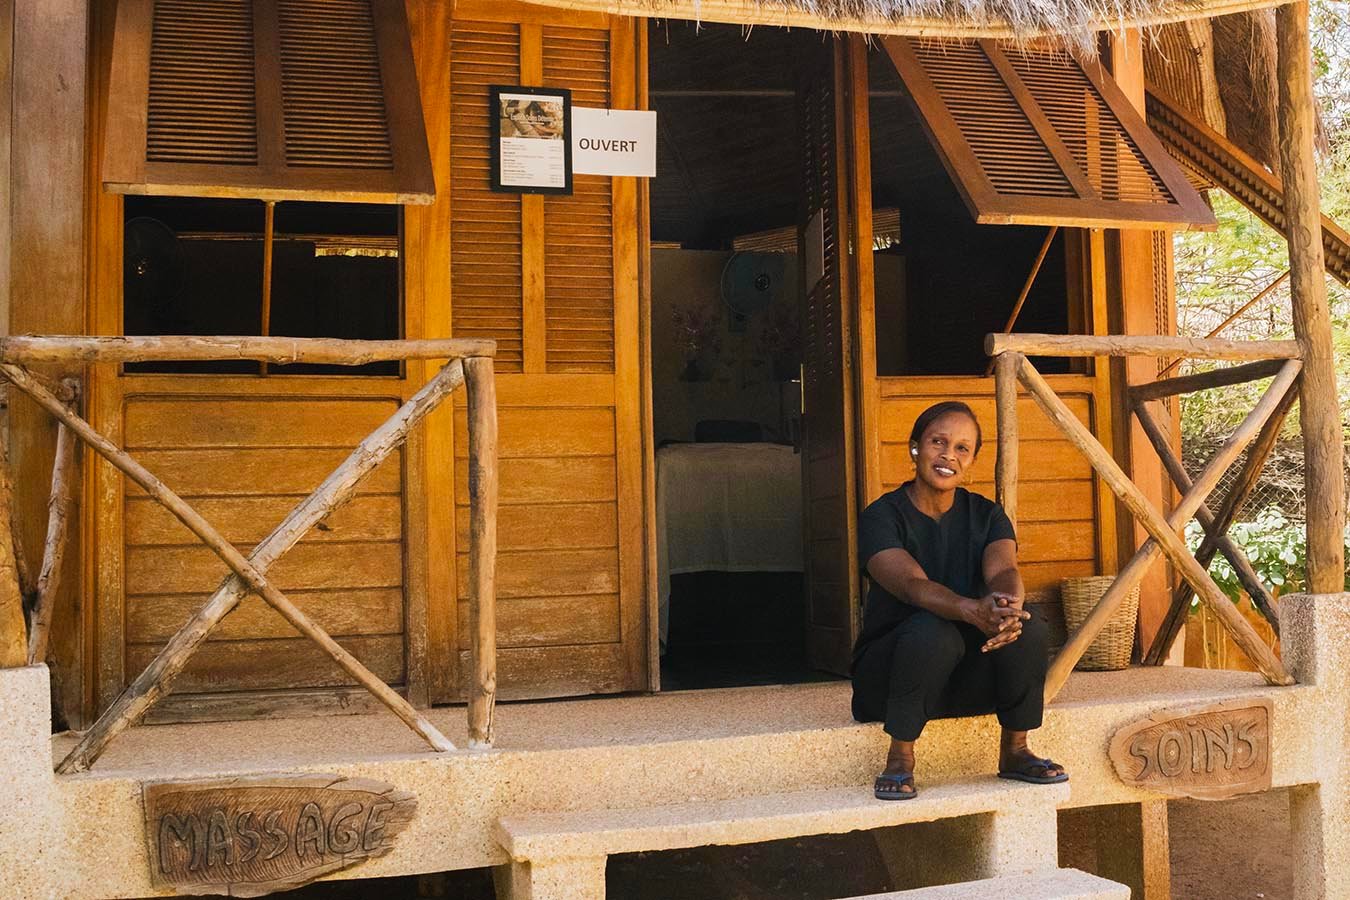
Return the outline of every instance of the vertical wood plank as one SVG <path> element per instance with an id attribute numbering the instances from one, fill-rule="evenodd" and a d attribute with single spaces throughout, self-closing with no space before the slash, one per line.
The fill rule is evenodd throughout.
<path id="1" fill-rule="evenodd" d="M 868 504 L 882 493 L 879 432 L 880 402 L 876 355 L 876 309 L 874 272 L 868 54 L 866 37 L 850 34 L 848 41 L 849 104 L 851 161 L 851 205 L 854 215 L 854 288 L 857 299 L 857 317 L 854 340 L 859 418 L 858 468 L 860 472 L 861 504 Z"/>
<path id="2" fill-rule="evenodd" d="M 653 691 L 660 691 L 659 600 L 657 578 L 655 446 L 652 369 L 653 361 L 652 336 L 651 210 L 650 180 L 643 178 L 638 183 L 638 309 L 639 322 L 641 427 L 643 442 L 643 508 L 645 577 L 643 586 L 645 593 L 644 613 L 647 618 L 647 689 Z M 649 66 L 647 22 L 641 19 L 636 26 L 636 107 L 649 110 Z"/>
<path id="3" fill-rule="evenodd" d="M 1343 439 L 1324 267 L 1319 195 L 1314 148 L 1316 105 L 1312 87 L 1308 2 L 1301 0 L 1277 9 L 1280 161 L 1284 184 L 1294 329 L 1305 364 L 1300 389 L 1300 417 L 1304 445 L 1306 490 L 1308 589 L 1314 593 L 1332 593 L 1344 590 L 1344 535 L 1346 512 Z"/>
<path id="4" fill-rule="evenodd" d="M 1110 333 L 1110 320 L 1107 288 L 1105 238 L 1101 228 L 1079 231 L 1082 257 L 1082 273 L 1091 335 L 1106 335 Z M 1119 528 L 1117 515 L 1118 503 L 1100 475 L 1095 477 L 1096 533 L 1098 573 L 1115 573 L 1119 565 Z M 1112 368 L 1107 359 L 1091 360 L 1093 380 L 1093 404 L 1094 432 L 1104 447 L 1116 447 Z"/>
<path id="5" fill-rule="evenodd" d="M 616 176 L 611 182 L 612 200 L 616 455 L 618 499 L 620 622 L 629 689 L 639 689 L 649 683 L 649 619 L 644 587 L 645 554 L 643 499 L 643 425 L 640 381 L 639 336 L 638 231 L 634 224 L 638 214 L 637 178 Z M 636 107 L 636 25 L 640 20 L 629 17 L 613 17 L 610 30 L 611 102 L 615 108 L 631 109 Z"/>
<path id="6" fill-rule="evenodd" d="M 13 0 L 11 135 L 22 136 L 10 149 L 10 333 L 81 333 L 85 326 L 86 248 L 84 233 L 86 211 L 88 44 L 90 4 L 87 0 Z M 16 509 L 27 559 L 36 560 L 45 537 L 47 494 L 55 447 L 55 431 L 48 417 L 30 399 L 11 397 L 10 422 Z M 57 604 L 64 612 L 56 618 L 53 652 L 61 667 L 54 675 L 57 708 L 78 711 L 82 690 L 84 630 L 74 600 L 80 595 L 79 538 L 72 534 L 69 566 Z"/>
<path id="7" fill-rule="evenodd" d="M 426 338 L 451 336 L 450 270 L 443 262 L 450 259 L 451 226 L 450 173 L 450 8 L 445 4 L 409 4 L 409 27 L 437 195 L 432 205 L 404 207 L 404 298 L 409 311 L 404 334 Z M 409 492 L 417 491 L 416 480 L 421 479 L 423 541 L 408 540 L 407 553 L 423 556 L 425 600 L 420 611 L 410 602 L 409 617 L 420 614 L 425 622 L 425 678 L 427 703 L 448 702 L 457 695 L 459 662 L 456 607 L 456 532 L 454 518 L 454 411 L 452 398 L 425 418 L 419 443 L 421 465 L 415 468 L 409 455 Z M 410 386 L 423 384 L 439 368 L 435 361 L 407 363 Z"/>
<path id="8" fill-rule="evenodd" d="M 11 177 L 13 72 L 14 0 L 0 0 L 0 122 L 6 127 L 0 128 L 0 331 L 7 335 L 10 318 L 10 267 L 12 182 Z"/>
<path id="9" fill-rule="evenodd" d="M 544 196 L 537 194 L 521 194 L 521 248 L 523 372 L 537 374 L 546 372 L 546 250 Z M 520 27 L 520 77 L 523 86 L 540 86 L 543 81 L 543 25 L 523 23 Z"/>
<path id="10" fill-rule="evenodd" d="M 1153 245 L 1152 232 L 1130 228 L 1116 232 L 1118 251 L 1116 271 L 1112 274 L 1119 280 L 1120 334 L 1149 334 L 1157 332 Z M 1133 421 L 1123 392 L 1127 386 L 1154 380 L 1157 372 L 1154 358 L 1130 357 L 1123 360 L 1123 383 L 1117 383 L 1113 415 L 1121 427 L 1132 480 L 1156 508 L 1166 511 L 1172 497 L 1171 485 L 1155 455 L 1146 434 Z M 1131 104 L 1143 115 L 1144 105 L 1143 49 L 1139 29 L 1128 29 L 1111 37 L 1110 63 L 1113 78 Z M 1170 604 L 1171 568 L 1165 565 L 1152 568 L 1140 583 L 1138 634 L 1141 646 L 1148 646 L 1162 623 Z M 1123 557 L 1129 555 L 1149 537 L 1147 531 L 1137 523 L 1126 529 L 1125 546 L 1118 549 Z"/>

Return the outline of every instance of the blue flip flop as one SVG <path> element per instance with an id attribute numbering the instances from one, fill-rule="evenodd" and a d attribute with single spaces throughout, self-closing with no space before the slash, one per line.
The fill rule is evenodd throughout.
<path id="1" fill-rule="evenodd" d="M 1067 772 L 1063 771 L 1058 775 L 1052 776 L 1044 774 L 1036 775 L 1033 771 L 1039 769 L 1043 774 L 1053 769 L 1063 769 L 1063 767 L 1048 758 L 1042 759 L 1033 757 L 1025 761 L 1019 768 L 1011 770 L 1001 770 L 997 773 L 999 778 L 1014 780 L 1035 784 L 1049 784 L 1060 783 L 1070 780 Z"/>
<path id="2" fill-rule="evenodd" d="M 905 791 L 901 789 L 903 785 L 908 784 L 913 788 L 914 784 L 914 777 L 912 773 L 896 775 L 883 773 L 876 778 L 874 784 L 874 795 L 877 799 L 890 801 L 914 799 L 917 795 L 917 790 Z M 883 783 L 895 784 L 895 790 L 884 790 L 880 788 Z"/>

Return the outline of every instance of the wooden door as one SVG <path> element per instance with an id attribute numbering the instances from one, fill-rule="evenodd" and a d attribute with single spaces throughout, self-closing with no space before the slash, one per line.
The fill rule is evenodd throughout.
<path id="1" fill-rule="evenodd" d="M 450 316 L 453 336 L 496 339 L 501 472 L 497 598 L 499 697 L 524 698 L 640 690 L 648 688 L 644 566 L 642 454 L 637 288 L 637 179 L 576 174 L 572 195 L 504 194 L 489 190 L 488 93 L 490 84 L 545 85 L 570 89 L 577 107 L 630 108 L 636 103 L 635 20 L 596 14 L 571 14 L 496 0 L 460 0 L 454 10 L 449 43 Z M 457 617 L 448 625 L 462 635 L 468 612 L 467 435 L 464 408 L 456 397 L 454 504 L 457 517 Z M 463 677 L 433 692 L 433 700 L 454 700 L 462 696 Z M 451 637 L 464 659 L 468 643 Z"/>
<path id="2" fill-rule="evenodd" d="M 811 666 L 846 675 L 857 627 L 859 573 L 853 563 L 856 556 L 856 501 L 850 296 L 848 277 L 848 187 L 844 157 L 844 43 L 831 40 L 803 70 L 798 94 L 802 168 L 803 207 L 800 256 L 803 275 L 803 465 L 808 658 Z"/>

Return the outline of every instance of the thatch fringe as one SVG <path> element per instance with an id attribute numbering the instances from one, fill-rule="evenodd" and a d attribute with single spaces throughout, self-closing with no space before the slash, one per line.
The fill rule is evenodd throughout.
<path id="1" fill-rule="evenodd" d="M 1288 0 L 530 0 L 540 5 L 642 16 L 653 16 L 748 25 L 774 25 L 881 34 L 901 34 L 942 38 L 982 38 L 1023 39 L 1055 37 L 1092 52 L 1097 31 L 1149 26 L 1278 5 Z"/>

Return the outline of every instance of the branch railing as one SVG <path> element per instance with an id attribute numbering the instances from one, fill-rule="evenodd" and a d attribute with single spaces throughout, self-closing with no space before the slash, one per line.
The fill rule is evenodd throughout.
<path id="1" fill-rule="evenodd" d="M 1261 612 L 1274 622 L 1274 603 L 1240 548 L 1225 534 L 1238 508 L 1256 480 L 1294 399 L 1302 366 L 1296 341 L 1234 341 L 1163 336 L 1093 336 L 991 333 L 986 339 L 985 351 L 994 359 L 998 440 L 996 488 L 998 498 L 1015 522 L 1018 471 L 1016 402 L 1019 382 L 1150 536 L 1125 565 L 1079 629 L 1067 641 L 1049 667 L 1045 688 L 1047 701 L 1059 693 L 1071 671 L 1123 601 L 1160 556 L 1166 557 L 1183 577 L 1184 585 L 1174 595 L 1164 625 L 1144 661 L 1159 664 L 1174 643 L 1193 594 L 1207 605 L 1270 684 L 1289 685 L 1294 681 L 1277 657 L 1208 575 L 1208 566 L 1217 551 L 1229 558 Z M 1026 357 L 1030 355 L 1088 357 L 1140 355 L 1255 361 L 1243 365 L 1138 385 L 1129 389 L 1129 405 L 1183 497 L 1166 517 L 1156 509 L 1088 429 L 1075 416 Z M 1194 481 L 1189 478 L 1157 422 L 1145 407 L 1149 401 L 1206 388 L 1274 377 L 1258 403 Z M 1204 504 L 1227 470 L 1252 445 L 1238 482 L 1217 514 Z M 1179 533 L 1191 518 L 1198 518 L 1207 535 L 1197 555 L 1192 556 Z"/>
<path id="2" fill-rule="evenodd" d="M 56 769 L 60 774 L 87 770 L 117 735 L 137 722 L 164 695 L 214 629 L 248 595 L 257 594 L 438 752 L 455 750 L 454 745 L 413 706 L 311 620 L 268 577 L 269 570 L 310 530 L 354 496 L 359 483 L 406 441 L 413 427 L 463 384 L 466 388 L 469 425 L 470 577 L 470 665 L 473 672 L 467 710 L 470 747 L 492 744 L 496 679 L 495 592 L 497 469 L 497 420 L 492 341 L 463 339 L 364 341 L 315 338 L 154 336 L 134 337 L 24 336 L 0 339 L 0 377 L 30 397 L 59 422 L 46 552 L 34 589 L 38 597 L 27 643 L 29 664 L 43 660 L 72 507 L 76 439 L 86 444 L 164 507 L 227 565 L 231 574 L 78 741 Z M 40 364 L 71 371 L 92 363 L 249 360 L 267 364 L 316 363 L 346 366 L 410 360 L 448 360 L 431 379 L 370 435 L 245 557 L 208 520 L 126 451 L 95 430 L 73 407 L 73 390 L 62 397 L 29 367 Z M 0 624 L 6 623 L 6 597 L 21 594 L 12 544 L 0 534 Z M 8 472 L 0 480 L 0 501 L 7 500 Z M 7 525 L 7 511 L 0 509 L 0 525 Z"/>

